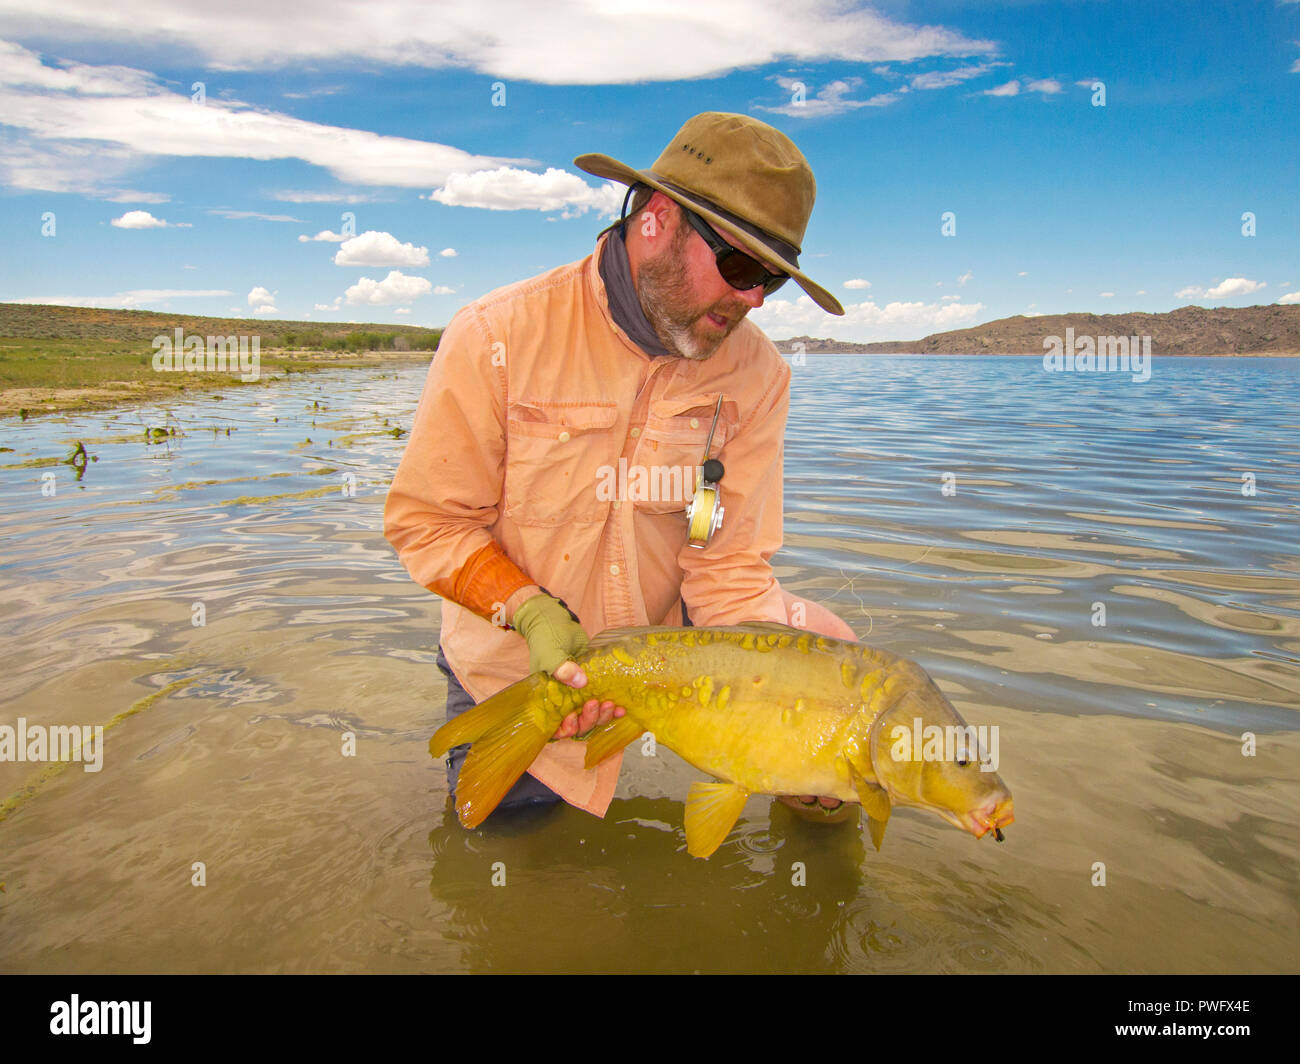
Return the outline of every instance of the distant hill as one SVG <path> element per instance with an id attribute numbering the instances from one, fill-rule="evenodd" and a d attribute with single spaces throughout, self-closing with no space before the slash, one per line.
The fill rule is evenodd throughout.
<path id="1" fill-rule="evenodd" d="M 919 340 L 859 344 L 801 336 L 777 342 L 778 349 L 789 354 L 799 342 L 807 352 L 856 353 L 982 354 L 1026 354 L 1043 356 L 1045 336 L 1064 337 L 1066 328 L 1073 328 L 1075 336 L 1150 336 L 1152 355 L 1300 355 L 1300 305 L 1272 305 L 1239 308 L 1207 308 L 1191 305 L 1162 314 L 1138 313 L 1100 315 L 1083 313 L 1002 318 L 976 327 L 934 334 Z"/>
<path id="2" fill-rule="evenodd" d="M 177 327 L 197 335 L 257 334 L 262 348 L 283 348 L 434 350 L 442 330 L 403 325 L 208 317 L 168 312 L 71 307 L 52 305 L 0 303 L 0 338 L 135 341 L 148 345 L 157 334 L 172 334 Z"/>

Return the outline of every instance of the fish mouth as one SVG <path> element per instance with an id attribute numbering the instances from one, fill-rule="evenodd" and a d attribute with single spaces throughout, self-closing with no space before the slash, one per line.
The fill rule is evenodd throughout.
<path id="1" fill-rule="evenodd" d="M 1014 821 L 1013 803 L 1009 794 L 1001 797 L 995 797 L 985 804 L 954 819 L 956 825 L 971 833 L 977 838 L 981 838 L 992 830 L 998 841 L 1002 841 L 1002 828 Z"/>

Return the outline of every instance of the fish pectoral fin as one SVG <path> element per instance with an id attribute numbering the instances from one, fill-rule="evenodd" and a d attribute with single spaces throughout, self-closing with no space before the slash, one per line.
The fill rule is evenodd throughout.
<path id="1" fill-rule="evenodd" d="M 883 820 L 872 817 L 868 817 L 868 823 L 869 833 L 875 849 L 879 851 L 881 847 L 887 825 L 887 818 Z"/>
<path id="2" fill-rule="evenodd" d="M 723 782 L 706 783 L 696 782 L 690 787 L 685 810 L 685 825 L 688 853 L 694 857 L 707 858 L 716 850 L 733 828 L 750 794 L 738 784 Z"/>
<path id="3" fill-rule="evenodd" d="M 644 727 L 627 715 L 611 720 L 606 724 L 594 730 L 586 742 L 584 767 L 589 770 L 597 766 L 635 740 L 645 732 Z"/>
<path id="4" fill-rule="evenodd" d="M 859 771 L 850 763 L 850 776 L 867 816 L 870 836 L 876 849 L 880 849 L 892 809 L 892 805 L 887 791 L 882 787 L 865 779 Z"/>

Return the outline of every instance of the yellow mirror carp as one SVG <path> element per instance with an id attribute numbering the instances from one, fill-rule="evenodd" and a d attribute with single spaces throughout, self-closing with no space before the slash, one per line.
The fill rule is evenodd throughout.
<path id="1" fill-rule="evenodd" d="M 1001 842 L 1001 829 L 1014 820 L 1011 794 L 996 773 L 996 735 L 967 725 L 923 669 L 909 660 L 859 643 L 833 639 L 774 622 L 722 627 L 661 627 L 610 629 L 595 638 L 577 661 L 589 678 L 586 687 L 573 689 L 540 672 L 521 680 L 445 724 L 431 737 L 430 752 L 437 758 L 459 744 L 473 743 L 459 775 L 456 806 L 464 827 L 476 828 L 492 811 L 553 736 L 563 718 L 592 698 L 623 705 L 627 713 L 588 735 L 585 764 L 590 769 L 646 732 L 717 782 L 692 784 L 685 810 L 687 850 L 705 859 L 727 838 L 750 795 L 814 794 L 862 804 L 877 850 L 894 804 L 927 808 L 979 838 L 992 830 Z"/>

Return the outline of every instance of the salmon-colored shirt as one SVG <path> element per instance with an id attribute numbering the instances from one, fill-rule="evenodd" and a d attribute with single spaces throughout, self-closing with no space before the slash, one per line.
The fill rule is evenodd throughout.
<path id="1" fill-rule="evenodd" d="M 458 311 L 443 332 L 385 508 L 385 534 L 415 581 L 444 597 L 440 643 L 458 679 L 477 702 L 528 674 L 528 650 L 521 635 L 492 623 L 493 607 L 524 583 L 536 583 L 569 605 L 590 635 L 619 625 L 678 624 L 683 599 L 695 625 L 722 625 L 754 620 L 788 621 L 787 608 L 768 561 L 782 543 L 782 464 L 791 372 L 771 341 L 746 318 L 706 361 L 646 356 L 614 322 L 598 267 L 606 234 L 586 258 L 492 292 Z M 721 485 L 723 525 L 704 549 L 688 546 L 685 506 L 691 497 L 719 393 L 724 398 L 710 453 L 726 466 Z"/>

